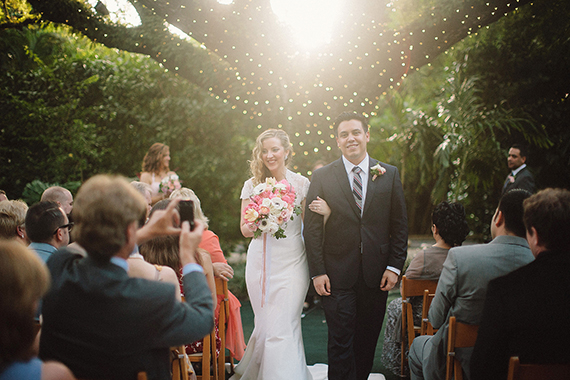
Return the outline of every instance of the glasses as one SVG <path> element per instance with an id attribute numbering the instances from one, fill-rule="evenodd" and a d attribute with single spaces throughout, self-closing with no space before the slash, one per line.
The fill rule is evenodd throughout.
<path id="1" fill-rule="evenodd" d="M 73 228 L 74 224 L 75 223 L 71 222 L 67 224 L 59 227 L 54 231 L 52 235 L 57 233 L 59 229 L 66 228 L 68 228 L 68 232 L 71 232 L 72 228 Z"/>

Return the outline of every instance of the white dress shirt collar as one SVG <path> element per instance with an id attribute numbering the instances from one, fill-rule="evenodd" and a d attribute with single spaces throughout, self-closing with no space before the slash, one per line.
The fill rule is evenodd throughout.
<path id="1" fill-rule="evenodd" d="M 515 176 L 523 169 L 526 167 L 526 164 L 523 164 L 516 169 L 512 171 L 512 175 Z"/>

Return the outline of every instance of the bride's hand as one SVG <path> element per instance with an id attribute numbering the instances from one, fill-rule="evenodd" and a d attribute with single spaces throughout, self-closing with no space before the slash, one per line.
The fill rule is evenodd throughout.
<path id="1" fill-rule="evenodd" d="M 326 201 L 317 196 L 317 200 L 316 198 L 309 206 L 309 209 L 314 212 L 323 216 L 327 217 L 331 214 L 331 210 Z"/>

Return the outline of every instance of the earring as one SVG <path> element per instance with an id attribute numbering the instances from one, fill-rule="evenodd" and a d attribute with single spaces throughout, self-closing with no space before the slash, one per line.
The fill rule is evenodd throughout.
<path id="1" fill-rule="evenodd" d="M 288 155 L 286 155 L 285 158 L 286 161 L 288 159 Z"/>

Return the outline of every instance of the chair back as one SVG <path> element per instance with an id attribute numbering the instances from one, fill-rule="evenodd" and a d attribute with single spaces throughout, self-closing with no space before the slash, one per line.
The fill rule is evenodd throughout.
<path id="1" fill-rule="evenodd" d="M 229 299 L 227 281 L 217 277 L 215 278 L 216 292 L 219 300 L 219 312 L 218 316 L 219 332 L 219 336 L 221 340 L 221 346 L 220 353 L 217 359 L 218 380 L 225 380 L 225 367 L 226 357 L 225 353 L 226 337 L 226 332 L 228 323 L 229 311 Z"/>
<path id="2" fill-rule="evenodd" d="M 510 357 L 508 375 L 508 380 L 565 380 L 570 379 L 570 364 L 520 364 L 519 357 L 514 356 Z"/>
<path id="3" fill-rule="evenodd" d="M 420 335 L 434 335 L 438 329 L 434 329 L 432 324 L 429 322 L 428 315 L 429 309 L 432 301 L 436 294 L 431 293 L 426 289 L 424 292 L 422 308 L 422 319 L 421 324 Z"/>
<path id="4" fill-rule="evenodd" d="M 189 380 L 189 374 L 192 373 L 191 366 L 188 356 L 185 351 L 185 346 L 184 345 L 171 348 L 171 358 L 172 380 Z"/>
<path id="5" fill-rule="evenodd" d="M 455 316 L 449 317 L 448 334 L 446 375 L 446 380 L 450 380 L 454 377 L 457 380 L 463 380 L 463 373 L 460 362 L 456 358 L 456 348 L 474 347 L 476 341 L 479 325 L 469 325 L 457 321 Z"/>
<path id="6" fill-rule="evenodd" d="M 218 380 L 218 376 L 216 362 L 216 345 L 215 326 L 210 333 L 203 338 L 202 352 L 186 355 L 191 363 L 201 363 L 201 375 L 196 374 L 196 380 Z M 182 301 L 184 302 L 184 297 L 182 297 Z M 173 380 L 175 379 L 173 375 Z"/>
<path id="7" fill-rule="evenodd" d="M 144 372 L 139 372 L 137 375 L 137 380 L 147 380 L 147 376 L 146 372 L 142 371 Z M 92 379 L 84 378 L 78 378 L 75 380 L 90 380 Z"/>
<path id="8" fill-rule="evenodd" d="M 408 345 L 408 350 L 411 345 L 416 335 L 420 334 L 421 330 L 421 326 L 414 326 L 413 319 L 413 310 L 409 298 L 416 296 L 423 296 L 425 290 L 427 290 L 431 293 L 435 293 L 437 286 L 437 281 L 431 280 L 418 280 L 408 279 L 404 274 L 401 281 L 402 307 L 402 332 L 401 355 L 401 375 L 404 376 L 404 371 L 405 363 L 407 359 L 405 353 L 405 341 L 404 337 L 407 337 Z"/>

